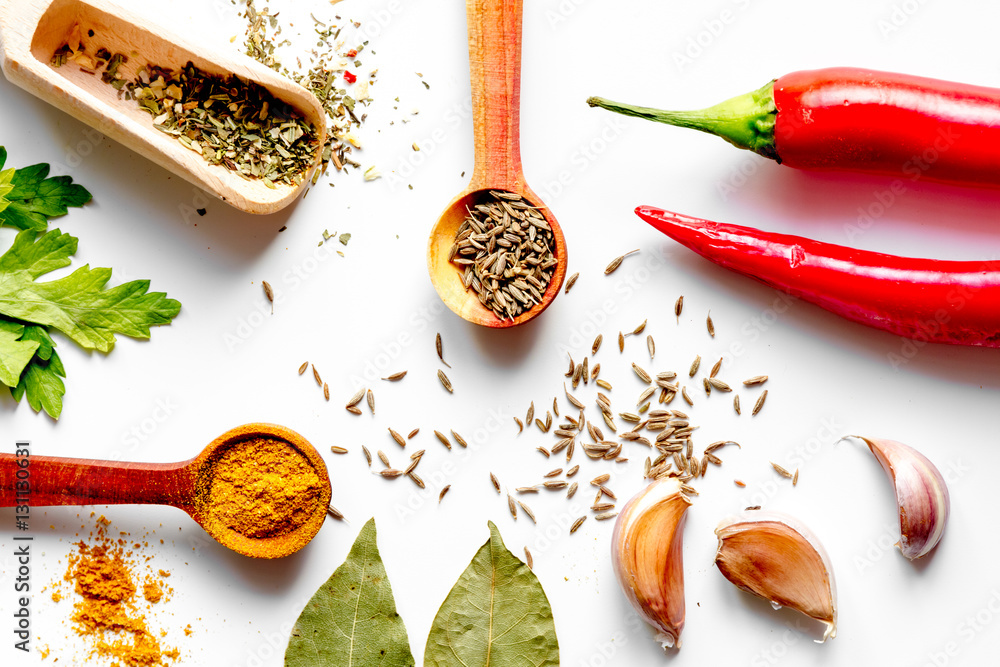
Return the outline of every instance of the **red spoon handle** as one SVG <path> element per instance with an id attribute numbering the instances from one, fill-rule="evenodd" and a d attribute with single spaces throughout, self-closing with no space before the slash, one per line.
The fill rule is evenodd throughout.
<path id="1" fill-rule="evenodd" d="M 19 464 L 20 457 L 0 452 L 0 507 L 11 507 L 24 504 L 36 506 L 110 504 L 161 504 L 184 508 L 189 505 L 194 495 L 196 476 L 190 468 L 190 461 L 160 464 L 150 463 L 134 463 L 39 456 L 29 456 L 27 468 Z"/>
<path id="2" fill-rule="evenodd" d="M 517 191 L 524 184 L 519 145 L 519 118 L 521 53 L 522 0 L 467 0 L 467 12 L 475 151 L 475 168 L 471 184 L 472 190 L 487 187 L 504 188 Z"/>

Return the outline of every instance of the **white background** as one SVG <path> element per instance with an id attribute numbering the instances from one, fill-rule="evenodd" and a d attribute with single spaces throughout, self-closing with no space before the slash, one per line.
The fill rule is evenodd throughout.
<path id="1" fill-rule="evenodd" d="M 347 0 L 333 8 L 317 2 L 316 15 L 355 17 L 372 39 L 360 73 L 380 68 L 358 161 L 379 167 L 387 177 L 365 184 L 357 172 L 322 180 L 306 199 L 271 217 L 250 217 L 206 198 L 192 187 L 3 80 L 0 84 L 0 138 L 14 167 L 45 160 L 92 191 L 94 202 L 53 224 L 81 238 L 74 265 L 112 266 L 116 282 L 144 278 L 184 304 L 173 326 L 154 329 L 150 343 L 121 338 L 111 356 L 87 354 L 61 336 L 57 338 L 68 376 L 65 411 L 58 423 L 0 396 L 3 451 L 28 438 L 35 454 L 154 461 L 186 460 L 226 429 L 255 420 L 281 423 L 300 432 L 326 454 L 337 505 L 350 523 L 329 523 L 303 552 L 277 562 L 251 561 L 216 545 L 182 512 L 169 508 L 94 508 L 135 538 L 149 535 L 152 564 L 172 571 L 173 595 L 152 624 L 169 630 L 164 644 L 181 647 L 183 665 L 280 665 L 289 629 L 309 596 L 340 565 L 363 522 L 376 516 L 379 544 L 418 665 L 435 611 L 496 521 L 511 551 L 533 550 L 536 572 L 552 603 L 564 665 L 663 665 L 661 651 L 620 594 L 608 556 L 612 524 L 589 521 L 572 537 L 565 528 L 593 500 L 585 481 L 606 470 L 620 498 L 639 490 L 644 451 L 636 445 L 629 464 L 613 466 L 576 457 L 583 485 L 572 508 L 560 493 L 527 498 L 540 522 L 513 521 L 487 478 L 492 470 L 508 488 L 534 483 L 555 466 L 534 449 L 555 442 L 534 429 L 517 437 L 513 416 L 560 398 L 567 349 L 579 362 L 598 331 L 606 338 L 598 356 L 617 411 L 629 410 L 641 387 L 628 368 L 632 360 L 652 371 L 685 370 L 698 353 L 706 369 L 725 354 L 721 377 L 735 386 L 750 375 L 769 374 L 767 405 L 756 418 L 748 415 L 757 393 L 742 391 L 744 415 L 736 417 L 729 397 L 693 392 L 699 445 L 729 437 L 743 444 L 702 480 L 685 531 L 687 625 L 673 665 L 981 665 L 993 661 L 1000 634 L 995 501 L 1000 351 L 936 346 L 910 348 L 899 338 L 850 323 L 804 303 L 786 306 L 774 291 L 709 264 L 652 230 L 631 213 L 638 203 L 895 254 L 961 259 L 996 258 L 998 193 L 912 182 L 866 229 L 857 228 L 858 213 L 884 198 L 892 178 L 795 172 L 701 134 L 612 115 L 583 103 L 591 94 L 660 107 L 695 108 L 753 89 L 786 71 L 848 64 L 1000 87 L 996 3 L 728 1 L 669 3 L 634 0 L 530 0 L 524 10 L 521 132 L 526 177 L 563 225 L 577 286 L 534 322 L 515 331 L 489 332 L 474 328 L 442 308 L 426 275 L 424 252 L 429 227 L 447 202 L 465 186 L 472 165 L 465 15 L 461 2 Z M 809 620 L 738 591 L 713 568 L 716 522 L 751 503 L 793 513 L 813 528 L 831 554 L 838 581 L 840 624 L 837 638 L 821 646 Z M 849 433 L 892 438 L 917 446 L 946 473 L 953 511 L 942 545 L 926 562 L 911 565 L 895 549 L 895 506 L 891 486 L 866 448 L 837 438 Z M 36 588 L 58 579 L 91 508 L 51 508 L 33 515 L 34 632 L 62 666 L 87 661 L 68 626 L 70 601 L 54 604 Z M 244 25 L 229 2 L 172 2 L 157 20 L 219 49 L 237 49 Z M 11 649 L 13 513 L 0 511 L 0 663 L 37 664 Z M 360 445 L 402 461 L 410 449 L 428 449 L 419 469 L 429 489 L 370 475 Z M 376 416 L 352 417 L 341 407 L 359 384 L 375 388 Z M 651 364 L 642 341 L 630 337 L 621 356 L 613 339 L 646 319 L 659 351 Z M 435 378 L 434 332 L 441 332 L 455 393 L 447 395 Z M 431 432 L 455 428 L 471 448 L 446 452 Z M 313 361 L 332 389 L 329 404 L 299 364 Z M 323 230 L 352 233 L 350 244 L 317 249 Z M 796 489 L 773 473 L 769 459 L 801 470 Z M 386 428 L 421 432 L 401 453 Z M 601 272 L 613 256 L 641 247 L 609 278 Z M 279 296 L 271 316 L 259 281 L 268 279 Z M 403 369 L 410 373 L 396 385 L 374 379 Z M 681 293 L 686 307 L 678 325 L 671 308 Z M 718 334 L 711 340 L 704 325 L 710 309 Z M 435 499 L 443 483 L 453 487 L 440 507 Z M 14 232 L 0 229 L 0 249 L 9 246 Z M 351 449 L 345 457 L 328 453 L 334 443 Z M 593 385 L 577 394 L 593 402 Z"/>

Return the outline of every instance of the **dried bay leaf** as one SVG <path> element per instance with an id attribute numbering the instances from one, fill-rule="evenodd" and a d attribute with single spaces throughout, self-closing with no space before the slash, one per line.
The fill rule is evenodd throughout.
<path id="1" fill-rule="evenodd" d="M 482 546 L 450 592 L 437 613 L 428 637 L 424 660 L 424 667 L 452 667 L 457 664 L 472 667 L 542 666 L 559 664 L 559 650 L 550 603 L 535 574 L 506 548 L 496 526 L 490 521 L 490 539 Z"/>
<path id="2" fill-rule="evenodd" d="M 285 656 L 285 667 L 343 666 L 348 667 L 409 667 L 415 665 L 404 624 L 396 609 L 389 580 L 377 547 L 375 522 L 372 518 L 363 527 L 346 560 L 317 591 L 301 613 L 294 627 Z"/>

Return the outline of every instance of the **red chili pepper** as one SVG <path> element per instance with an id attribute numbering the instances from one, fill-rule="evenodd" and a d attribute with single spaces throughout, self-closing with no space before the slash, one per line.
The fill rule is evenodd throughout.
<path id="1" fill-rule="evenodd" d="M 790 73 L 757 90 L 700 111 L 665 111 L 616 103 L 600 98 L 590 98 L 587 103 L 621 113 L 716 134 L 740 148 L 748 149 L 796 168 L 839 169 L 890 174 L 913 180 L 922 178 L 953 183 L 1000 187 L 1000 90 L 902 74 L 842 67 Z"/>
<path id="2" fill-rule="evenodd" d="M 345 57 L 349 58 L 353 58 L 357 56 L 357 52 L 358 53 L 356 49 L 352 49 L 347 52 Z"/>
<path id="3" fill-rule="evenodd" d="M 357 79 L 356 75 L 355 75 L 350 72 L 345 70 L 344 77 L 345 80 L 349 83 L 354 83 Z"/>
<path id="4" fill-rule="evenodd" d="M 901 257 L 829 244 L 795 236 L 765 232 L 751 228 L 713 222 L 640 205 L 635 213 L 659 230 L 716 264 L 750 277 L 851 320 L 905 337 L 932 342 L 1000 348 L 1000 261 L 949 261 Z"/>

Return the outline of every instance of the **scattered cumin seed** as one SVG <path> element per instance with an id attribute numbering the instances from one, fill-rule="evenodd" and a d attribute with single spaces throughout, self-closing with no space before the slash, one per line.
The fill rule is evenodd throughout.
<path id="1" fill-rule="evenodd" d="M 745 508 L 745 511 L 753 511 L 760 510 L 762 506 L 758 505 L 753 505 L 755 506 L 749 506 Z"/>
<path id="2" fill-rule="evenodd" d="M 683 399 L 689 404 L 687 405 L 693 406 L 693 402 L 689 395 L 687 391 L 687 386 L 683 387 L 681 392 Z"/>
<path id="3" fill-rule="evenodd" d="M 535 409 L 532 401 L 526 413 L 525 422 L 530 425 L 533 422 Z"/>
<path id="4" fill-rule="evenodd" d="M 791 479 L 794 476 L 790 472 L 778 464 L 773 462 L 770 462 L 775 471 L 779 473 L 783 477 Z"/>
<path id="5" fill-rule="evenodd" d="M 636 249 L 618 257 L 617 257 L 611 261 L 604 271 L 605 275 L 609 275 L 615 271 L 621 264 L 626 257 L 639 251 L 639 249 Z"/>
<path id="6" fill-rule="evenodd" d="M 375 401 L 373 391 L 369 388 L 366 393 L 367 397 L 367 403 L 371 412 L 374 416 L 375 408 Z"/>
<path id="7" fill-rule="evenodd" d="M 684 299 L 683 295 L 680 295 L 675 303 L 674 310 L 676 318 L 679 324 L 679 318 L 682 312 Z"/>
<path id="8" fill-rule="evenodd" d="M 413 472 L 419 463 L 419 458 L 411 459 L 411 462 L 404 471 L 404 474 L 409 475 Z"/>
<path id="9" fill-rule="evenodd" d="M 443 358 L 443 352 L 442 341 L 440 333 L 437 333 L 435 341 L 436 351 L 439 358 L 444 365 L 450 369 L 451 367 Z"/>
<path id="10" fill-rule="evenodd" d="M 314 364 L 312 366 L 313 375 L 316 382 L 319 387 L 322 387 L 323 383 L 319 373 Z"/>
<path id="11" fill-rule="evenodd" d="M 567 281 L 564 293 L 568 293 L 575 284 L 579 276 L 578 272 L 570 276 Z"/>
<path id="12" fill-rule="evenodd" d="M 709 311 L 706 322 L 708 332 L 713 339 L 715 336 L 715 329 L 714 324 Z"/>
<path id="13" fill-rule="evenodd" d="M 518 499 L 517 503 L 524 512 L 532 521 L 532 522 L 537 524 L 536 518 L 533 512 L 526 504 L 519 500 Z"/>
<path id="14" fill-rule="evenodd" d="M 526 487 L 518 487 L 515 489 L 517 493 L 521 494 L 530 493 L 538 493 L 538 489 L 537 486 L 528 486 Z"/>
<path id="15" fill-rule="evenodd" d="M 567 471 L 566 474 L 567 477 L 572 477 L 577 473 L 579 469 L 579 465 L 575 465 Z"/>
<path id="16" fill-rule="evenodd" d="M 401 435 L 392 428 L 388 428 L 388 431 L 394 441 L 402 447 L 405 447 L 406 441 Z"/>
<path id="17" fill-rule="evenodd" d="M 740 399 L 738 394 L 737 394 L 735 395 L 734 396 L 734 409 L 737 415 L 740 415 L 741 413 L 740 403 Z"/>
<path id="18" fill-rule="evenodd" d="M 273 290 L 270 284 L 266 280 L 262 282 L 263 289 L 267 299 L 271 304 L 271 311 L 273 315 L 274 295 Z"/>
<path id="19" fill-rule="evenodd" d="M 646 319 L 632 331 L 632 335 L 639 335 L 645 330 L 648 319 Z"/>
<path id="20" fill-rule="evenodd" d="M 571 499 L 576 493 L 578 487 L 578 483 L 574 482 L 569 486 L 567 493 L 567 499 Z"/>
<path id="21" fill-rule="evenodd" d="M 498 480 L 494 473 L 490 472 L 490 478 L 493 485 L 498 494 L 501 493 L 501 488 Z"/>
<path id="22" fill-rule="evenodd" d="M 305 362 L 299 367 L 298 374 L 301 375 L 306 371 L 309 365 L 309 361 Z"/>
<path id="23" fill-rule="evenodd" d="M 370 468 L 372 461 L 372 460 L 370 452 L 365 446 L 362 446 L 363 453 L 366 459 L 367 463 Z"/>
<path id="24" fill-rule="evenodd" d="M 524 425 L 522 421 L 517 417 L 514 417 L 514 420 L 517 424 L 519 428 L 518 434 L 519 433 L 523 432 Z"/>
<path id="25" fill-rule="evenodd" d="M 594 380 L 594 378 L 595 380 L 600 372 L 601 365 L 598 362 L 593 368 L 590 375 L 590 379 Z"/>
<path id="26" fill-rule="evenodd" d="M 403 471 L 396 469 L 389 468 L 378 472 L 378 474 L 388 479 L 393 479 L 403 475 Z"/>
<path id="27" fill-rule="evenodd" d="M 524 549 L 525 557 L 525 561 L 529 569 L 533 569 L 533 560 L 532 555 L 527 546 L 525 546 Z M 577 275 L 579 274 L 574 274 Z"/>
<path id="28" fill-rule="evenodd" d="M 596 487 L 600 487 L 602 485 L 610 479 L 610 474 L 605 473 L 598 476 L 591 480 L 590 484 Z"/>
<path id="29" fill-rule="evenodd" d="M 449 379 L 446 375 L 442 370 L 438 370 L 437 373 L 438 378 L 442 385 L 449 393 L 453 393 L 453 388 L 451 383 Z"/>
<path id="30" fill-rule="evenodd" d="M 708 378 L 703 378 L 703 386 L 705 390 L 706 396 L 711 394 L 712 385 Z"/>
<path id="31" fill-rule="evenodd" d="M 381 462 L 388 468 L 392 467 L 386 454 L 382 450 L 378 450 L 377 454 Z"/>
<path id="32" fill-rule="evenodd" d="M 354 406 L 349 406 L 345 409 L 351 413 L 357 415 L 363 414 L 362 413 L 362 411 L 358 408 Z"/>
<path id="33" fill-rule="evenodd" d="M 550 458 L 551 454 L 550 453 L 545 447 L 539 446 L 535 448 L 547 458 Z"/>
<path id="34" fill-rule="evenodd" d="M 612 519 L 618 515 L 618 511 L 606 511 L 608 512 L 603 512 L 595 515 L 595 521 L 602 521 Z"/>
<path id="35" fill-rule="evenodd" d="M 620 331 L 618 335 L 618 343 L 619 345 L 620 353 L 623 353 L 624 347 L 624 336 L 622 332 Z"/>
<path id="36" fill-rule="evenodd" d="M 455 431 L 451 429 L 451 433 L 456 442 L 462 447 L 467 449 L 468 445 L 464 438 L 463 438 Z"/>
<path id="37" fill-rule="evenodd" d="M 346 448 L 338 446 L 331 446 L 331 452 L 337 454 L 347 454 L 348 450 Z"/>
<path id="38" fill-rule="evenodd" d="M 327 383 L 324 383 L 323 388 L 323 393 L 326 401 L 330 401 L 330 394 L 329 387 Z"/>
<path id="39" fill-rule="evenodd" d="M 401 371 L 403 372 L 398 372 L 386 377 L 383 377 L 382 380 L 394 382 L 403 379 L 408 372 L 409 371 Z"/>
<path id="40" fill-rule="evenodd" d="M 344 516 L 338 509 L 331 505 L 328 505 L 327 512 L 331 517 L 337 520 L 343 520 Z"/>
<path id="41" fill-rule="evenodd" d="M 764 404 L 769 390 L 764 390 L 764 391 L 757 400 L 752 411 L 752 416 L 756 415 L 760 411 Z"/>
<path id="42" fill-rule="evenodd" d="M 643 369 L 633 362 L 631 365 L 633 370 L 637 377 L 645 383 L 650 384 L 652 380 L 648 373 Z"/>
<path id="43" fill-rule="evenodd" d="M 542 476 L 546 478 L 556 477 L 563 473 L 563 468 L 556 468 Z"/>
<path id="44" fill-rule="evenodd" d="M 744 488 L 746 487 L 746 483 L 741 480 L 735 478 L 734 482 L 736 486 L 740 488 Z"/>
<path id="45" fill-rule="evenodd" d="M 598 334 L 594 341 L 592 345 L 592 355 L 597 353 L 600 347 L 603 340 L 603 334 Z"/>
<path id="46" fill-rule="evenodd" d="M 714 364 L 710 373 L 710 377 L 713 378 L 717 375 L 721 367 L 723 360 L 722 356 L 721 358 Z"/>
<path id="47" fill-rule="evenodd" d="M 600 485 L 600 492 L 604 495 L 608 497 L 613 500 L 617 500 L 616 496 L 610 489 L 603 485 Z"/>
<path id="48" fill-rule="evenodd" d="M 507 497 L 509 510 L 512 516 L 516 522 L 517 516 L 517 510 L 514 499 L 509 493 Z"/>
<path id="49" fill-rule="evenodd" d="M 450 490 L 451 486 L 450 484 L 442 488 L 442 489 L 439 495 L 439 505 L 446 493 Z"/>
<path id="50" fill-rule="evenodd" d="M 553 397 L 553 411 L 556 417 L 560 416 L 557 399 L 557 397 Z"/>
<path id="51" fill-rule="evenodd" d="M 598 512 L 606 511 L 614 508 L 616 504 L 612 503 L 599 503 L 592 505 L 590 509 L 593 511 Z"/>
<path id="52" fill-rule="evenodd" d="M 652 335 L 647 335 L 647 349 L 649 353 L 651 361 L 654 359 L 655 353 L 655 342 Z"/>
<path id="53" fill-rule="evenodd" d="M 793 477 L 792 478 L 792 482 L 793 486 L 796 486 L 798 481 L 799 475 L 799 469 L 797 468 L 794 473 Z"/>
<path id="54" fill-rule="evenodd" d="M 447 437 L 439 431 L 435 430 L 434 432 L 436 436 L 439 440 L 447 449 L 451 450 L 452 446 L 450 442 Z"/>
<path id="55" fill-rule="evenodd" d="M 701 359 L 700 355 L 697 355 L 691 365 L 689 372 L 689 377 L 694 377 L 700 367 Z"/>
<path id="56" fill-rule="evenodd" d="M 570 529 L 570 535 L 576 532 L 584 522 L 588 516 L 582 516 L 575 520 Z"/>
<path id="57" fill-rule="evenodd" d="M 543 485 L 546 489 L 555 490 L 560 490 L 568 487 L 569 483 L 565 481 L 559 480 L 550 480 L 544 482 Z"/>
<path id="58" fill-rule="evenodd" d="M 365 394 L 365 389 L 362 388 L 354 395 L 349 400 L 346 405 L 347 409 L 355 406 L 364 398 Z"/>
<path id="59" fill-rule="evenodd" d="M 420 488 L 422 489 L 426 488 L 425 484 L 421 477 L 416 473 L 412 471 L 408 473 L 408 477 Z"/>
<path id="60" fill-rule="evenodd" d="M 723 381 L 715 377 L 711 377 L 707 379 L 709 383 L 714 389 L 720 390 L 718 391 L 728 392 L 732 391 L 731 387 Z"/>
<path id="61" fill-rule="evenodd" d="M 762 384 L 768 380 L 768 375 L 758 375 L 743 381 L 744 386 L 752 386 Z"/>
<path id="62" fill-rule="evenodd" d="M 606 390 L 611 391 L 612 389 L 612 385 L 604 379 L 599 379 L 595 382 L 598 386 Z"/>

